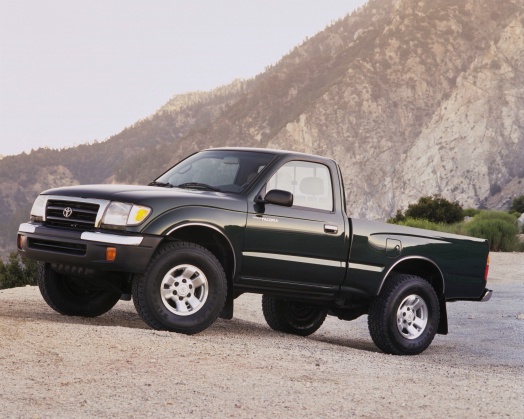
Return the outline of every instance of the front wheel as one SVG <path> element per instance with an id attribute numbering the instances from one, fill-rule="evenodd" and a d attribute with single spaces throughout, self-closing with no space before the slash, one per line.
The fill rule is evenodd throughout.
<path id="1" fill-rule="evenodd" d="M 398 274 L 388 279 L 381 292 L 371 303 L 368 318 L 368 327 L 372 338 L 377 347 L 386 353 L 401 355 L 414 355 L 423 352 L 431 343 L 436 333 L 439 322 L 440 310 L 437 296 L 432 286 L 425 280 L 417 276 L 412 275 Z"/>
<path id="2" fill-rule="evenodd" d="M 206 249 L 196 244 L 184 242 L 172 242 L 161 247 L 151 262 L 145 273 L 134 278 L 132 290 L 134 305 L 142 319 L 154 329 L 171 331 L 188 334 L 198 333 L 211 325 L 219 315 L 225 303 L 227 283 L 224 271 L 220 263 L 213 254 Z"/>
<path id="3" fill-rule="evenodd" d="M 73 316 L 92 317 L 100 316 L 108 311 L 119 301 L 121 294 L 108 288 L 98 287 L 91 285 L 83 279 L 58 273 L 52 270 L 49 264 L 39 262 L 38 267 L 38 284 L 41 294 L 48 305 L 54 310 L 61 314 Z"/>
<path id="4" fill-rule="evenodd" d="M 270 327 L 274 330 L 306 337 L 319 329 L 323 323 L 327 315 L 327 311 L 323 308 L 313 305 L 295 302 L 272 297 L 268 295 L 262 295 L 262 306 L 264 318 Z"/>

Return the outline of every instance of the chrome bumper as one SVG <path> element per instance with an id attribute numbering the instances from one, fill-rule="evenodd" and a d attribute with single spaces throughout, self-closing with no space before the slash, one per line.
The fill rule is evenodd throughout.
<path id="1" fill-rule="evenodd" d="M 483 294 L 482 297 L 478 300 L 481 302 L 486 302 L 490 300 L 492 295 L 492 290 L 486 289 L 485 289 Z"/>

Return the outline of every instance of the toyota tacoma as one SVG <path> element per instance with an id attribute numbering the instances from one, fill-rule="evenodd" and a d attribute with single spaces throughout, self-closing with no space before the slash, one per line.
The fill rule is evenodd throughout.
<path id="1" fill-rule="evenodd" d="M 349 321 L 367 313 L 370 336 L 379 349 L 390 354 L 419 354 L 429 346 L 435 335 L 448 333 L 446 303 L 459 300 L 487 301 L 492 294 L 486 287 L 490 250 L 486 240 L 351 218 L 346 213 L 346 198 L 340 168 L 333 159 L 281 150 L 238 148 L 221 148 L 201 151 L 184 159 L 148 185 L 94 185 L 61 187 L 42 192 L 34 202 L 29 221 L 20 225 L 17 240 L 18 251 L 24 257 L 39 261 L 38 285 L 44 299 L 51 308 L 64 315 L 94 317 L 107 312 L 121 299 L 132 299 L 139 316 L 152 328 L 194 335 L 207 328 L 219 317 L 232 319 L 235 298 L 244 293 L 262 294 L 262 312 L 269 326 L 276 331 L 305 336 L 315 333 L 328 314 Z"/>

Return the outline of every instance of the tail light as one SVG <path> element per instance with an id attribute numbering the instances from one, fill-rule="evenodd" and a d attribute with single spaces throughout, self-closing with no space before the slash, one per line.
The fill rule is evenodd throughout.
<path id="1" fill-rule="evenodd" d="M 489 270 L 490 259 L 490 255 L 488 254 L 487 260 L 486 263 L 485 273 L 485 277 L 484 277 L 486 281 L 487 281 Z"/>

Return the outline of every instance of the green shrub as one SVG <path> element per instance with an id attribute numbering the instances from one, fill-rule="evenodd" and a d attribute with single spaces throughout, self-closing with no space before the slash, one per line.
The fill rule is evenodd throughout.
<path id="1" fill-rule="evenodd" d="M 395 216 L 387 220 L 387 223 L 394 224 L 399 224 L 406 220 L 406 218 L 403 214 L 401 210 L 397 210 Z"/>
<path id="2" fill-rule="evenodd" d="M 515 251 L 518 247 L 518 243 L 517 239 L 518 229 L 516 221 L 514 217 L 508 213 L 497 211 L 482 211 L 469 222 L 464 227 L 466 234 L 475 237 L 488 239 L 491 251 Z"/>
<path id="3" fill-rule="evenodd" d="M 37 272 L 38 270 L 36 261 L 26 259 L 22 259 L 17 253 L 11 253 L 9 256 L 9 261 L 5 264 L 0 258 L 0 289 L 4 289 L 18 287 L 28 285 L 37 285 Z"/>
<path id="4" fill-rule="evenodd" d="M 462 221 L 464 217 L 463 210 L 458 202 L 451 202 L 444 198 L 438 195 L 429 196 L 421 197 L 417 203 L 418 204 L 410 204 L 404 215 L 408 218 L 423 219 L 438 223 L 442 223 L 451 224 Z"/>
<path id="5" fill-rule="evenodd" d="M 516 197 L 513 199 L 512 204 L 510 208 L 510 211 L 515 212 L 517 212 L 521 214 L 524 213 L 524 195 L 519 195 L 521 196 Z"/>
<path id="6" fill-rule="evenodd" d="M 481 210 L 474 218 L 474 220 L 501 220 L 507 222 L 516 226 L 517 225 L 517 221 L 514 215 L 508 213 L 503 211 L 485 210 Z"/>
<path id="7" fill-rule="evenodd" d="M 469 217 L 473 217 L 481 212 L 481 210 L 472 208 L 467 208 L 463 210 L 463 214 L 465 218 L 467 216 Z"/>
<path id="8" fill-rule="evenodd" d="M 445 223 L 437 223 L 422 219 L 406 218 L 405 220 L 394 223 L 397 224 L 402 225 L 410 227 L 418 228 L 449 233 L 456 234 L 464 234 L 463 227 L 462 223 L 447 224 Z"/>
<path id="9" fill-rule="evenodd" d="M 416 204 L 410 204 L 404 214 L 401 210 L 397 211 L 396 215 L 388 220 L 388 223 L 398 224 L 408 219 L 406 218 L 427 220 L 431 222 L 451 224 L 463 221 L 464 215 L 464 211 L 458 202 L 451 202 L 438 195 L 429 196 L 421 197 Z"/>

